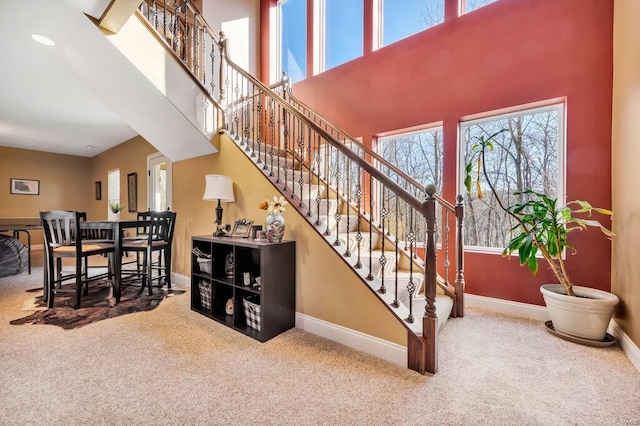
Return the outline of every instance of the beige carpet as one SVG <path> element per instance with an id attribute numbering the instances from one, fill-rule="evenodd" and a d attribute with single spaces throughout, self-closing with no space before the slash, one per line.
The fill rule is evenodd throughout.
<path id="1" fill-rule="evenodd" d="M 22 275 L 0 279 L 0 425 L 196 425 L 200 424 L 349 425 L 618 425 L 640 424 L 640 374 L 618 348 L 590 348 L 561 340 L 546 332 L 542 323 L 469 309 L 465 318 L 450 321 L 441 333 L 439 373 L 427 377 L 302 331 L 296 328 L 262 344 L 190 311 L 188 295 L 168 298 L 157 309 L 110 319 L 70 331 L 47 325 L 9 326 L 9 321 L 20 316 L 27 290 L 41 279 L 42 268 L 35 268 L 32 276 Z"/>

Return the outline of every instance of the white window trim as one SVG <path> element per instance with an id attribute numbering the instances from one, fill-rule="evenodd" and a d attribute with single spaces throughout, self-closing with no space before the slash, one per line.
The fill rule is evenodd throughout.
<path id="1" fill-rule="evenodd" d="M 566 127 L 566 102 L 554 100 L 554 103 L 542 106 L 532 106 L 540 103 L 518 106 L 518 110 L 506 109 L 510 112 L 494 112 L 480 118 L 466 120 L 460 120 L 458 125 L 457 146 L 457 169 L 458 169 L 456 186 L 458 195 L 464 193 L 464 172 L 465 166 L 464 162 L 463 135 L 463 129 L 468 126 L 487 122 L 500 120 L 522 115 L 528 115 L 558 110 L 558 128 L 557 132 L 559 140 L 558 155 L 558 177 L 559 177 L 557 198 L 560 203 L 567 203 L 566 186 L 566 152 L 567 148 Z M 480 246 L 464 245 L 465 252 L 483 253 L 486 254 L 502 254 L 504 248 L 496 248 Z"/>

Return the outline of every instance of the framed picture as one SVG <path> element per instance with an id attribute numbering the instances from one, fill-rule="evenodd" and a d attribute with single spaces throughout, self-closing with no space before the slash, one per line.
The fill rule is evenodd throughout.
<path id="1" fill-rule="evenodd" d="M 234 226 L 230 237 L 237 237 L 248 238 L 251 234 L 251 232 L 253 221 L 246 219 L 240 219 L 234 223 Z"/>
<path id="2" fill-rule="evenodd" d="M 10 181 L 10 194 L 33 195 L 39 195 L 40 191 L 40 181 L 38 180 L 27 179 L 11 178 Z"/>
<path id="3" fill-rule="evenodd" d="M 137 212 L 137 172 L 127 174 L 128 194 L 128 212 Z"/>
<path id="4" fill-rule="evenodd" d="M 101 181 L 96 181 L 95 184 L 95 200 L 101 200 Z"/>

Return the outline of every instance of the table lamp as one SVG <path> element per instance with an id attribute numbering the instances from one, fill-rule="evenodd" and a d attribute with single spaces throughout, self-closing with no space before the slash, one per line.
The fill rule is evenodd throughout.
<path id="1" fill-rule="evenodd" d="M 222 228 L 222 216 L 223 210 L 221 206 L 221 202 L 235 202 L 233 190 L 233 183 L 231 178 L 223 175 L 206 175 L 205 177 L 206 185 L 203 200 L 210 201 L 218 201 L 216 209 L 216 222 L 217 228 L 214 234 L 216 236 L 221 236 L 225 235 L 225 231 Z"/>

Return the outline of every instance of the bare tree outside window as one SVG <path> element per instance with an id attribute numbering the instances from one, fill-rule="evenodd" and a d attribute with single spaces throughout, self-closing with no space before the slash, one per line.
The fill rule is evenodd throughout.
<path id="1" fill-rule="evenodd" d="M 410 184 L 396 172 L 392 170 L 381 170 L 388 176 L 410 193 L 420 199 L 424 201 L 424 187 L 432 182 L 436 187 L 438 193 L 442 193 L 442 169 L 443 135 L 441 127 L 409 133 L 395 135 L 378 139 L 378 152 L 386 160 L 419 183 L 420 189 Z M 395 223 L 394 214 L 390 217 L 387 225 L 393 234 L 397 227 L 399 239 L 403 239 L 410 230 L 415 233 L 418 241 L 423 241 L 426 234 L 426 225 L 423 218 L 411 217 L 408 206 L 403 203 L 399 206 L 398 218 L 399 222 Z M 390 191 L 382 191 L 380 198 L 385 207 L 392 210 L 396 207 L 396 196 Z"/>
<path id="2" fill-rule="evenodd" d="M 563 106 L 557 105 L 544 110 L 524 112 L 493 120 L 486 120 L 461 124 L 462 150 L 464 154 L 461 167 L 469 163 L 473 146 L 477 143 L 477 138 L 483 136 L 487 138 L 503 129 L 507 129 L 494 138 L 495 150 L 485 152 L 485 166 L 497 192 L 502 200 L 508 205 L 526 201 L 521 194 L 517 198 L 514 194 L 528 189 L 559 197 L 564 203 L 564 186 L 560 166 L 560 154 L 563 144 L 562 126 Z M 462 189 L 465 199 L 465 245 L 478 247 L 503 249 L 510 239 L 509 229 L 514 225 L 511 220 L 497 205 L 496 200 L 481 174 L 479 182 L 482 199 Z"/>

